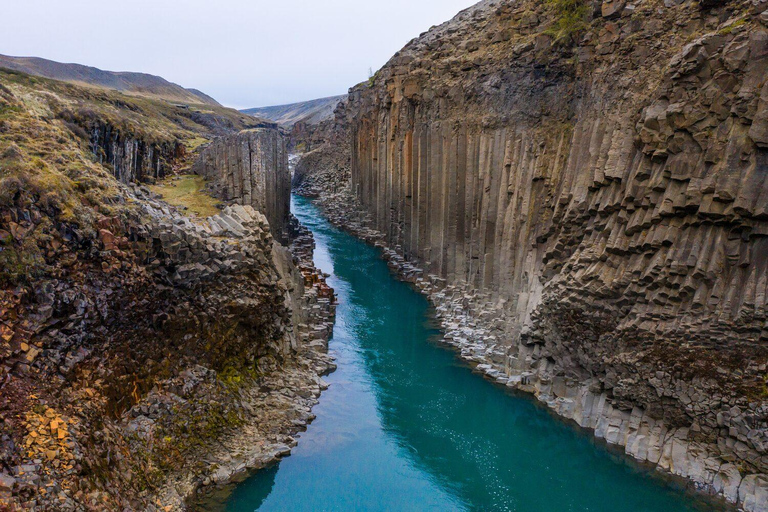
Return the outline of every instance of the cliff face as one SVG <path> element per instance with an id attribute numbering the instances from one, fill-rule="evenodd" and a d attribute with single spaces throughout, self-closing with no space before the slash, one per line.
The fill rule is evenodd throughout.
<path id="1" fill-rule="evenodd" d="M 0 70 L 0 81 L 10 94 L 27 92 L 39 108 L 42 118 L 61 123 L 75 136 L 88 141 L 90 150 L 97 162 L 109 170 L 121 183 L 152 182 L 172 174 L 186 164 L 186 158 L 192 156 L 199 146 L 214 138 L 251 128 L 274 127 L 272 123 L 219 106 L 207 106 L 203 109 L 193 106 L 173 104 L 156 98 L 130 97 L 115 91 L 93 87 L 82 87 L 58 81 L 31 77 L 25 74 L 8 70 Z"/>
<path id="2" fill-rule="evenodd" d="M 144 140 L 127 136 L 111 125 L 99 123 L 92 127 L 90 135 L 91 150 L 101 164 L 107 164 L 111 167 L 115 177 L 124 183 L 139 182 L 161 179 L 172 174 L 172 163 L 179 160 L 185 155 L 185 148 L 181 143 L 174 141 L 155 143 L 150 143 Z"/>
<path id="3" fill-rule="evenodd" d="M 183 500 L 203 485 L 223 483 L 235 472 L 264 464 L 286 451 L 298 426 L 312 419 L 310 409 L 319 393 L 319 376 L 330 364 L 319 348 L 330 331 L 320 326 L 333 313 L 328 288 L 307 262 L 299 272 L 291 253 L 275 242 L 265 215 L 249 206 L 232 205 L 209 219 L 189 218 L 151 194 L 139 181 L 184 164 L 185 153 L 172 148 L 191 147 L 212 133 L 168 105 L 142 100 L 138 102 L 102 92 L 0 71 L 0 445 L 0 509 L 79 510 L 182 510 Z M 267 214 L 272 207 L 287 215 L 288 194 L 281 195 L 284 204 L 262 189 L 273 201 L 258 204 Z M 270 145 L 252 151 L 252 158 L 274 159 Z M 287 168 L 274 166 L 268 171 L 286 173 L 262 187 L 288 181 Z M 163 167 L 157 167 L 158 148 L 167 147 Z M 234 450 L 244 457 L 233 463 Z M 244 446 L 238 434 L 249 437 Z"/>
<path id="4" fill-rule="evenodd" d="M 290 179 L 285 138 L 277 128 L 259 128 L 220 138 L 202 151 L 200 157 L 193 166 L 192 171 L 212 181 L 211 188 L 214 195 L 226 201 L 253 206 L 257 210 L 265 212 L 273 232 L 280 239 L 284 239 L 282 232 L 287 228 L 290 200 Z"/>
<path id="5" fill-rule="evenodd" d="M 748 510 L 768 510 L 768 404 L 766 400 L 768 259 L 768 82 L 768 2 L 595 2 L 597 3 L 485 1 L 412 41 L 366 84 L 354 88 L 339 123 L 349 123 L 352 152 L 351 187 L 375 227 L 409 264 L 423 267 L 429 282 L 448 287 L 435 298 L 446 313 L 484 318 L 485 332 L 455 330 L 450 336 L 498 379 L 537 395 L 562 414 L 626 449 L 629 454 L 695 481 L 699 488 L 722 494 Z"/>

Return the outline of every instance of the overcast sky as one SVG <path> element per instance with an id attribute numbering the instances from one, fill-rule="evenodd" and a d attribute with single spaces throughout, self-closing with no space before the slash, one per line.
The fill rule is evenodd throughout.
<path id="1" fill-rule="evenodd" d="M 376 70 L 411 39 L 432 26 L 446 21 L 477 0 L 175 0 L 5 0 L 2 7 L 3 27 L 0 33 L 0 54 L 19 56 L 36 56 L 59 61 L 80 63 L 114 71 L 140 71 L 158 75 L 187 87 L 198 88 L 226 105 L 241 108 L 280 104 L 346 93 L 348 88 L 368 78 L 368 68 Z"/>

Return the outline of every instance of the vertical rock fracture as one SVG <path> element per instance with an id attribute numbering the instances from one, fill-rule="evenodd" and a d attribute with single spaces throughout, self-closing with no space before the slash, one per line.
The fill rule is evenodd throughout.
<path id="1" fill-rule="evenodd" d="M 284 136 L 276 128 L 256 128 L 218 139 L 202 151 L 201 156 L 193 167 L 193 172 L 207 178 L 213 182 L 212 188 L 215 195 L 223 200 L 251 206 L 266 214 L 273 232 L 277 238 L 283 241 L 289 215 L 290 191 L 290 176 L 288 172 L 286 141 Z M 281 168 L 281 172 L 273 171 Z"/>

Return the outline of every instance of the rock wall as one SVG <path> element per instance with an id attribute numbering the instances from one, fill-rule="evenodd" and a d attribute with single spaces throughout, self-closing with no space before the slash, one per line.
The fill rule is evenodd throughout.
<path id="1" fill-rule="evenodd" d="M 84 103 L 70 109 L 62 105 L 56 105 L 56 118 L 63 121 L 74 134 L 88 142 L 88 148 L 97 162 L 108 168 L 116 179 L 124 183 L 153 182 L 173 173 L 173 165 L 183 159 L 187 153 L 185 145 L 180 140 L 181 135 L 165 132 L 161 136 L 156 133 L 136 129 L 119 116 L 108 117 L 94 110 L 88 104 Z M 138 121 L 138 125 L 153 123 L 157 120 L 148 112 Z"/>
<path id="2" fill-rule="evenodd" d="M 285 240 L 284 232 L 288 226 L 290 211 L 290 179 L 285 138 L 277 128 L 257 128 L 217 139 L 202 151 L 192 170 L 210 180 L 212 193 L 225 201 L 252 206 L 266 215 L 275 237 L 281 240 Z"/>
<path id="3" fill-rule="evenodd" d="M 185 510 L 184 500 L 210 485 L 222 485 L 248 468 L 261 467 L 287 453 L 294 442 L 290 436 L 313 417 L 310 412 L 320 392 L 319 376 L 332 367 L 325 351 L 332 324 L 332 297 L 320 276 L 312 274 L 318 286 L 301 275 L 290 252 L 273 241 L 266 218 L 249 206 L 234 205 L 203 222 L 192 222 L 136 186 L 126 197 L 139 206 L 135 216 L 101 219 L 96 232 L 70 227 L 48 240 L 47 252 L 60 254 L 50 274 L 35 277 L 34 288 L 18 287 L 15 294 L 0 295 L 3 342 L 0 346 L 0 411 L 4 420 L 0 433 L 0 506 L 48 510 Z M 46 217 L 15 209 L 2 211 L 18 219 L 17 237 L 42 229 Z M 300 389 L 300 394 L 265 393 L 263 389 Z M 247 453 L 249 459 L 233 461 L 232 452 Z"/>
<path id="4" fill-rule="evenodd" d="M 169 141 L 153 143 L 139 137 L 135 137 L 122 133 L 118 128 L 106 123 L 98 123 L 90 128 L 90 145 L 93 153 L 99 163 L 108 165 L 117 179 L 123 183 L 152 181 L 163 178 L 172 173 L 172 163 L 185 155 L 185 146 L 179 142 Z"/>
<path id="5" fill-rule="evenodd" d="M 407 44 L 369 83 L 352 89 L 347 110 L 339 122 L 349 125 L 352 151 L 351 187 L 378 232 L 410 268 L 421 267 L 453 329 L 448 335 L 495 378 L 535 394 L 558 411 L 640 459 L 694 481 L 698 489 L 720 494 L 748 510 L 768 510 L 768 404 L 766 400 L 768 259 L 768 160 L 765 137 L 768 112 L 768 3 L 760 1 L 722 2 L 596 2 L 569 13 L 558 3 L 486 1 Z M 483 319 L 480 331 L 466 318 Z"/>

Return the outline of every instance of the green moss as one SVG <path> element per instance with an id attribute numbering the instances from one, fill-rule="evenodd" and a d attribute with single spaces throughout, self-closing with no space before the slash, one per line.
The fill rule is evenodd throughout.
<path id="1" fill-rule="evenodd" d="M 374 73 L 370 74 L 367 84 L 371 88 L 374 84 L 378 76 L 379 72 L 378 70 Z"/>
<path id="2" fill-rule="evenodd" d="M 238 387 L 242 384 L 243 380 L 243 375 L 237 370 L 231 367 L 227 367 L 224 371 L 220 373 L 220 379 L 227 387 L 234 388 Z"/>
<path id="3" fill-rule="evenodd" d="M 19 243 L 15 242 L 0 248 L 0 285 L 13 285 L 23 282 L 28 282 L 41 275 L 46 267 L 46 263 L 42 253 L 34 236 L 29 236 Z"/>
<path id="4" fill-rule="evenodd" d="M 202 145 L 206 144 L 211 141 L 207 138 L 201 137 L 194 137 L 184 141 L 186 149 L 190 152 L 194 152 L 198 150 Z"/>
<path id="5" fill-rule="evenodd" d="M 238 365 L 230 363 L 225 365 L 224 369 L 219 374 L 219 379 L 225 386 L 231 390 L 235 390 L 241 387 L 247 382 L 254 383 L 259 377 L 258 370 L 254 367 Z"/>
<path id="6" fill-rule="evenodd" d="M 189 402 L 175 407 L 167 423 L 161 425 L 157 433 L 154 447 L 151 457 L 151 464 L 163 471 L 178 469 L 185 463 L 188 454 L 194 451 L 207 448 L 212 440 L 220 437 L 222 433 L 237 428 L 245 422 L 234 408 L 226 404 L 233 401 L 229 396 L 221 396 L 217 398 L 198 403 Z"/>
<path id="7" fill-rule="evenodd" d="M 718 31 L 718 34 L 723 35 L 728 35 L 732 33 L 736 29 L 746 24 L 747 20 L 743 18 L 738 20 Z"/>

